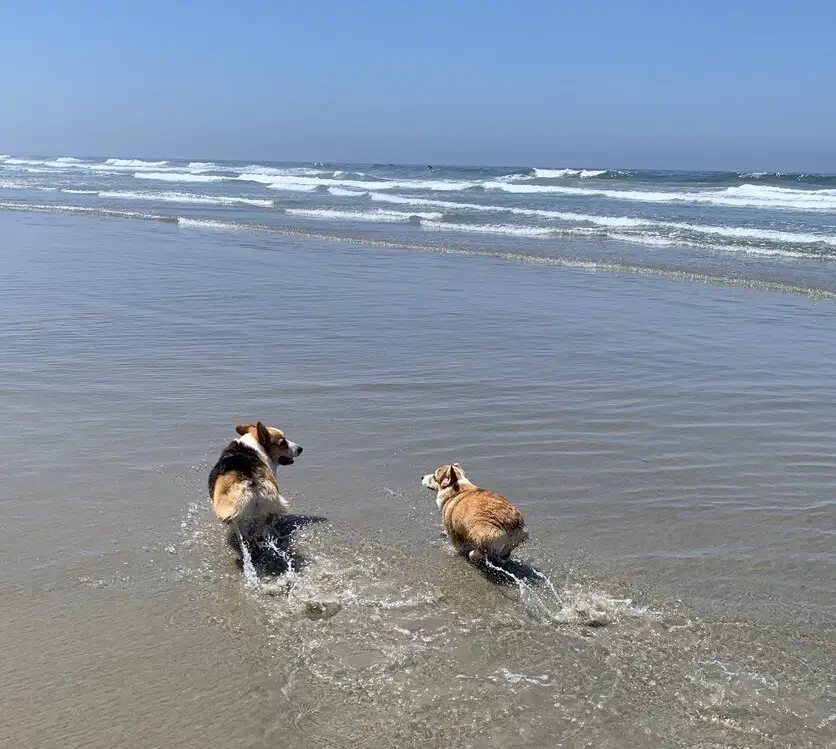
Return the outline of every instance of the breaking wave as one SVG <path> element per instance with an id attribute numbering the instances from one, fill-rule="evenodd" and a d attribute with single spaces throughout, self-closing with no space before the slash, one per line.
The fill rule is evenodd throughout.
<path id="1" fill-rule="evenodd" d="M 604 197 L 620 201 L 652 203 L 664 203 L 677 202 L 723 206 L 797 210 L 804 211 L 836 211 L 836 189 L 807 190 L 748 184 L 717 190 L 670 192 L 661 192 L 650 190 L 611 190 L 553 185 L 523 184 L 497 180 L 493 180 L 484 184 L 485 189 L 524 194 L 535 193 L 585 197 Z"/>
<path id="2" fill-rule="evenodd" d="M 105 160 L 104 164 L 107 166 L 113 166 L 131 168 L 157 168 L 167 165 L 169 162 L 165 160 L 157 161 L 147 161 L 139 159 L 128 159 L 110 158 Z"/>
<path id="3" fill-rule="evenodd" d="M 135 179 L 151 180 L 173 182 L 186 182 L 203 183 L 220 182 L 226 180 L 227 177 L 215 175 L 198 174 L 187 172 L 163 172 L 149 171 L 147 172 L 138 172 L 133 175 Z"/>
<path id="4" fill-rule="evenodd" d="M 102 191 L 97 193 L 99 197 L 115 199 L 153 201 L 214 205 L 247 205 L 256 207 L 271 208 L 274 204 L 273 200 L 242 197 L 235 197 L 213 196 L 185 193 L 171 192 L 153 193 L 122 191 Z"/>
<path id="5" fill-rule="evenodd" d="M 294 216 L 328 220 L 396 223 L 413 222 L 420 220 L 432 221 L 442 218 L 442 214 L 437 212 L 410 212 L 377 210 L 373 211 L 351 211 L 320 209 L 299 209 L 287 208 L 284 213 Z"/>

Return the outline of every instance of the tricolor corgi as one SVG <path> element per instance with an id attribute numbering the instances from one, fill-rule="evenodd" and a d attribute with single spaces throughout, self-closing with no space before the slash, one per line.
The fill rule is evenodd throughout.
<path id="1" fill-rule="evenodd" d="M 245 541 L 256 542 L 263 539 L 271 522 L 287 513 L 289 505 L 279 491 L 276 473 L 278 465 L 291 465 L 303 450 L 301 446 L 289 441 L 279 429 L 266 426 L 260 421 L 254 424 L 243 424 L 236 426 L 236 431 L 240 436 L 225 447 L 219 459 L 210 472 L 208 486 L 216 516 L 223 521 L 232 525 Z"/>
<path id="2" fill-rule="evenodd" d="M 507 560 L 514 549 L 528 538 L 523 517 L 519 510 L 503 497 L 491 491 L 477 487 L 468 479 L 459 463 L 438 467 L 434 472 L 423 476 L 422 485 L 437 492 L 436 502 L 442 514 L 442 520 L 450 539 L 459 552 L 466 555 L 473 563 L 489 559 Z"/>

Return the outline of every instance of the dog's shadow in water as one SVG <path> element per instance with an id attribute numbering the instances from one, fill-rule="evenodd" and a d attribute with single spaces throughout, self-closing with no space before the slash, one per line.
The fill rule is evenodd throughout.
<path id="1" fill-rule="evenodd" d="M 477 569 L 487 580 L 500 587 L 517 587 L 522 583 L 532 586 L 538 586 L 547 581 L 546 575 L 527 563 L 519 560 L 511 559 L 501 560 L 494 558 L 488 562 L 482 561 L 475 562 L 468 560 L 469 564 Z"/>
<path id="2" fill-rule="evenodd" d="M 320 516 L 296 515 L 287 515 L 274 520 L 269 526 L 265 540 L 257 544 L 248 544 L 248 548 L 254 568 L 259 576 L 270 577 L 278 577 L 291 570 L 297 572 L 307 566 L 307 560 L 297 549 L 295 543 L 297 530 L 308 525 L 327 521 L 327 518 Z M 239 537 L 235 530 L 231 530 L 227 539 L 229 544 L 237 554 L 236 565 L 242 570 L 243 560 Z"/>

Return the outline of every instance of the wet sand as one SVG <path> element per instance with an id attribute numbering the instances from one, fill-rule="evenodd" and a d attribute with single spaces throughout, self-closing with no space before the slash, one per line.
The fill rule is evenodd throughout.
<path id="1" fill-rule="evenodd" d="M 836 306 L 794 295 L 339 243 L 49 215 L 1 216 L 0 413 L 3 419 L 5 542 L 2 547 L 3 744 L 45 747 L 179 746 L 496 747 L 823 747 L 834 744 L 834 475 Z M 238 421 L 255 417 L 277 424 L 306 449 L 296 465 L 280 471 L 280 482 L 296 511 L 329 519 L 295 533 L 290 591 L 247 587 L 207 503 L 205 476 Z M 546 575 L 555 587 L 498 585 L 450 553 L 421 473 L 459 459 L 476 482 L 503 492 L 524 510 L 533 537 L 516 556 Z"/>

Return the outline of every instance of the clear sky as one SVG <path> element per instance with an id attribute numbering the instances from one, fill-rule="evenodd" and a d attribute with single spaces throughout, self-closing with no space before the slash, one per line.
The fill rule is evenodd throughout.
<path id="1" fill-rule="evenodd" d="M 106 0 L 0 0 L 0 153 L 334 161 L 608 167 L 774 169 L 836 172 L 836 0 L 571 0 L 423 0 L 262 0 Z"/>

